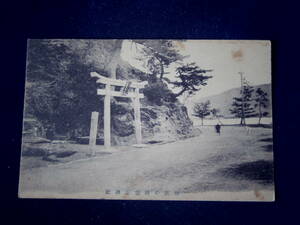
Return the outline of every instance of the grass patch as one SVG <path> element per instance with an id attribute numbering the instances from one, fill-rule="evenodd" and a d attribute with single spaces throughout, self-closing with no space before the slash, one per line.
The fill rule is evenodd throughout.
<path id="1" fill-rule="evenodd" d="M 42 160 L 49 162 L 54 162 L 52 163 L 56 162 L 60 162 L 60 161 L 56 159 L 50 158 L 49 154 L 48 156 L 46 156 L 42 157 Z"/>
<path id="2" fill-rule="evenodd" d="M 48 150 L 46 149 L 41 148 L 29 147 L 24 147 L 22 151 L 22 156 L 35 157 L 39 157 L 43 156 L 41 157 L 48 155 Z"/>
<path id="3" fill-rule="evenodd" d="M 66 151 L 62 152 L 54 153 L 54 155 L 58 158 L 63 158 L 68 157 L 76 153 L 76 151 Z"/>
<path id="4" fill-rule="evenodd" d="M 147 144 L 153 144 L 162 143 L 162 141 L 158 141 L 152 140 L 153 141 L 148 141 Z"/>

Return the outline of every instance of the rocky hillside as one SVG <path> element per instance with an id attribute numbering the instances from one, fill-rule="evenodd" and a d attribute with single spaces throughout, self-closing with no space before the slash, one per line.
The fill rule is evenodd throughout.
<path id="1" fill-rule="evenodd" d="M 148 143 L 165 142 L 177 140 L 195 135 L 195 130 L 193 130 L 192 123 L 188 116 L 186 108 L 184 106 L 172 103 L 168 104 L 165 104 L 159 107 L 142 104 L 141 113 L 142 126 L 142 130 L 143 142 Z M 134 122 L 133 109 L 131 104 L 125 104 L 117 103 L 120 113 L 115 113 L 112 119 L 113 143 L 122 145 L 133 144 L 135 143 L 135 137 Z M 104 133 L 100 133 L 101 138 Z M 103 130 L 101 128 L 100 132 Z"/>
<path id="2" fill-rule="evenodd" d="M 31 40 L 29 44 L 28 55 L 27 78 L 25 106 L 25 117 L 34 118 L 42 124 L 44 132 L 40 132 L 47 138 L 52 139 L 64 136 L 69 139 L 75 139 L 79 137 L 85 137 L 89 135 L 90 117 L 92 111 L 99 111 L 99 125 L 98 135 L 101 140 L 103 136 L 103 98 L 96 95 L 97 83 L 90 76 L 90 72 L 94 71 L 108 77 L 113 77 L 117 79 L 141 81 L 149 81 L 144 91 L 145 98 L 141 102 L 142 133 L 145 142 L 155 142 L 175 140 L 195 135 L 192 124 L 188 116 L 186 108 L 171 96 L 171 92 L 161 80 L 150 79 L 151 75 L 142 72 L 134 68 L 120 58 L 121 44 L 119 40 L 107 40 L 103 41 L 89 40 Z M 134 124 L 134 113 L 131 101 L 126 98 L 113 98 L 111 107 L 112 117 L 111 125 L 112 129 L 112 144 L 123 145 L 135 143 Z"/>

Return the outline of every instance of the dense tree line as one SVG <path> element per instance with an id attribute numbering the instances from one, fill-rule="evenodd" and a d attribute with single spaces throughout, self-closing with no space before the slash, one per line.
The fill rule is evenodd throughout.
<path id="1" fill-rule="evenodd" d="M 28 54 L 27 77 L 25 115 L 34 117 L 41 121 L 44 127 L 47 131 L 47 135 L 50 139 L 54 132 L 60 133 L 64 133 L 71 130 L 80 129 L 83 121 L 89 120 L 90 112 L 101 109 L 99 99 L 95 94 L 96 86 L 95 82 L 88 76 L 91 64 L 83 63 L 80 55 L 74 53 L 70 47 L 62 43 L 53 42 L 49 40 L 31 40 L 29 43 Z"/>

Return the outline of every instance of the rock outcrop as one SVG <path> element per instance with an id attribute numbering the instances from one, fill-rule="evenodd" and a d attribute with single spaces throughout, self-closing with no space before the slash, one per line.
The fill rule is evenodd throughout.
<path id="1" fill-rule="evenodd" d="M 170 103 L 159 106 L 146 105 L 142 103 L 141 110 L 142 131 L 143 141 L 145 143 L 151 143 L 166 142 L 173 141 L 185 138 L 194 136 L 197 131 L 193 129 L 193 125 L 187 114 L 186 107 L 178 103 Z M 121 111 L 118 113 L 112 115 L 112 136 L 113 144 L 120 145 L 134 144 L 136 142 L 135 135 L 134 120 L 134 116 L 133 107 L 129 104 L 117 104 L 117 108 Z M 100 131 L 100 132 L 102 136 L 102 132 Z"/>

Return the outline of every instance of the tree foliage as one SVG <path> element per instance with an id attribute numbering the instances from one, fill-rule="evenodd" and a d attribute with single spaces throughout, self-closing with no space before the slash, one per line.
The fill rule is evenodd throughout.
<path id="1" fill-rule="evenodd" d="M 258 88 L 257 90 L 256 88 L 255 96 L 254 101 L 255 99 L 255 107 L 258 108 L 258 115 L 259 117 L 258 124 L 260 124 L 261 118 L 264 116 L 268 115 L 268 112 L 263 112 L 263 108 L 265 108 L 267 107 L 269 102 L 268 96 L 269 95 L 260 88 Z"/>
<path id="2" fill-rule="evenodd" d="M 50 40 L 31 40 L 30 43 L 28 55 L 27 78 L 26 94 L 25 115 L 37 118 L 50 133 L 56 132 L 61 133 L 79 128 L 83 129 L 82 124 L 90 120 L 90 113 L 95 110 L 99 111 L 100 107 L 99 97 L 95 94 L 96 85 L 89 75 L 91 65 L 82 63 L 79 55 L 75 54 L 70 47 L 62 43 L 54 42 Z"/>
<path id="3" fill-rule="evenodd" d="M 195 92 L 199 91 L 200 90 L 200 86 L 206 86 L 207 84 L 207 80 L 213 77 L 211 76 L 204 75 L 208 72 L 210 72 L 213 70 L 207 70 L 201 69 L 195 64 L 197 63 L 188 63 L 188 64 L 178 67 L 177 66 L 176 72 L 177 76 L 175 77 L 179 79 L 179 81 L 172 82 L 170 80 L 169 82 L 174 85 L 174 87 L 182 89 L 177 93 L 176 92 L 175 97 L 181 96 L 184 92 L 188 92 L 189 95 L 191 95 Z"/>
<path id="4" fill-rule="evenodd" d="M 160 106 L 164 104 L 165 103 L 173 103 L 177 101 L 177 100 L 172 91 L 167 88 L 167 85 L 162 82 L 157 82 L 147 86 L 143 89 L 143 92 L 150 104 L 158 105 Z"/>
<path id="5" fill-rule="evenodd" d="M 48 133 L 67 134 L 74 136 L 83 136 L 88 135 L 91 111 L 98 111 L 101 115 L 103 112 L 103 99 L 96 94 L 97 85 L 94 79 L 90 77 L 90 72 L 95 71 L 105 76 L 116 77 L 117 79 L 140 78 L 142 74 L 136 75 L 132 68 L 124 64 L 120 58 L 122 40 L 105 40 L 101 41 L 89 40 L 40 40 L 34 39 L 29 41 L 28 54 L 25 107 L 25 117 L 35 117 L 48 131 Z M 134 40 L 145 46 L 145 51 L 153 61 L 153 65 L 166 67 L 175 62 L 179 61 L 183 58 L 175 48 L 172 41 L 160 40 Z M 168 87 L 168 86 L 161 81 L 165 73 L 161 68 L 157 67 L 157 74 L 159 82 L 154 82 L 144 89 L 144 93 L 148 100 L 157 105 L 161 105 L 167 102 L 176 102 L 176 97 Z M 195 71 L 180 72 L 179 78 L 181 82 L 174 83 L 175 86 L 180 87 L 186 86 L 185 90 L 195 91 L 197 86 L 204 84 L 205 77 L 200 69 L 196 67 Z M 195 78 L 196 81 L 190 81 L 182 77 L 187 76 L 195 77 L 197 73 L 201 78 Z M 113 108 L 117 104 L 112 104 L 112 115 L 114 112 Z M 100 115 L 100 124 L 103 122 Z M 143 74 L 143 79 L 148 76 Z M 112 124 L 118 124 L 113 121 Z"/>
<path id="6" fill-rule="evenodd" d="M 155 78 L 163 79 L 165 74 L 166 74 L 165 69 L 171 64 L 175 62 L 181 62 L 184 58 L 174 44 L 174 41 L 170 40 L 133 40 L 133 42 L 140 44 L 144 46 L 141 51 L 142 55 L 142 57 L 138 59 L 143 60 L 144 60 L 147 67 L 154 77 Z"/>
<path id="7" fill-rule="evenodd" d="M 194 113 L 193 115 L 197 117 L 201 118 L 202 126 L 203 124 L 203 120 L 206 116 L 210 115 L 211 110 L 210 107 L 211 104 L 209 100 L 208 101 L 195 104 L 193 109 Z"/>
<path id="8" fill-rule="evenodd" d="M 217 118 L 220 112 L 220 109 L 214 108 L 212 108 L 211 111 L 212 115 L 216 118 Z"/>
<path id="9" fill-rule="evenodd" d="M 122 40 L 104 40 L 100 41 L 90 40 L 42 40 L 34 39 L 29 41 L 28 54 L 25 112 L 25 116 L 35 118 L 42 123 L 43 127 L 47 129 L 48 138 L 50 138 L 55 134 L 67 134 L 73 136 L 84 136 L 88 135 L 91 111 L 97 111 L 103 114 L 103 99 L 96 94 L 97 85 L 94 79 L 90 77 L 90 72 L 95 71 L 105 76 L 116 77 L 119 79 L 131 77 L 141 77 L 134 68 L 124 64 L 120 58 L 120 53 Z M 161 82 L 160 84 L 149 86 L 145 89 L 145 95 L 154 104 L 161 105 L 165 102 L 171 102 L 176 101 L 168 87 Z M 113 101 L 112 108 L 112 114 L 115 113 L 114 107 L 118 107 Z M 100 115 L 100 126 L 103 121 Z M 113 120 L 112 125 L 117 124 Z M 115 119 L 114 114 L 111 119 Z"/>
<path id="10" fill-rule="evenodd" d="M 233 100 L 232 106 L 230 110 L 231 113 L 235 115 L 235 117 L 240 118 L 241 118 L 241 120 L 240 124 L 242 125 L 246 125 L 246 120 L 244 119 L 251 117 L 256 116 L 255 110 L 254 109 L 251 103 L 252 103 L 252 94 L 254 90 L 253 87 L 244 82 L 243 86 L 241 90 L 241 96 L 239 97 L 234 97 Z"/>

